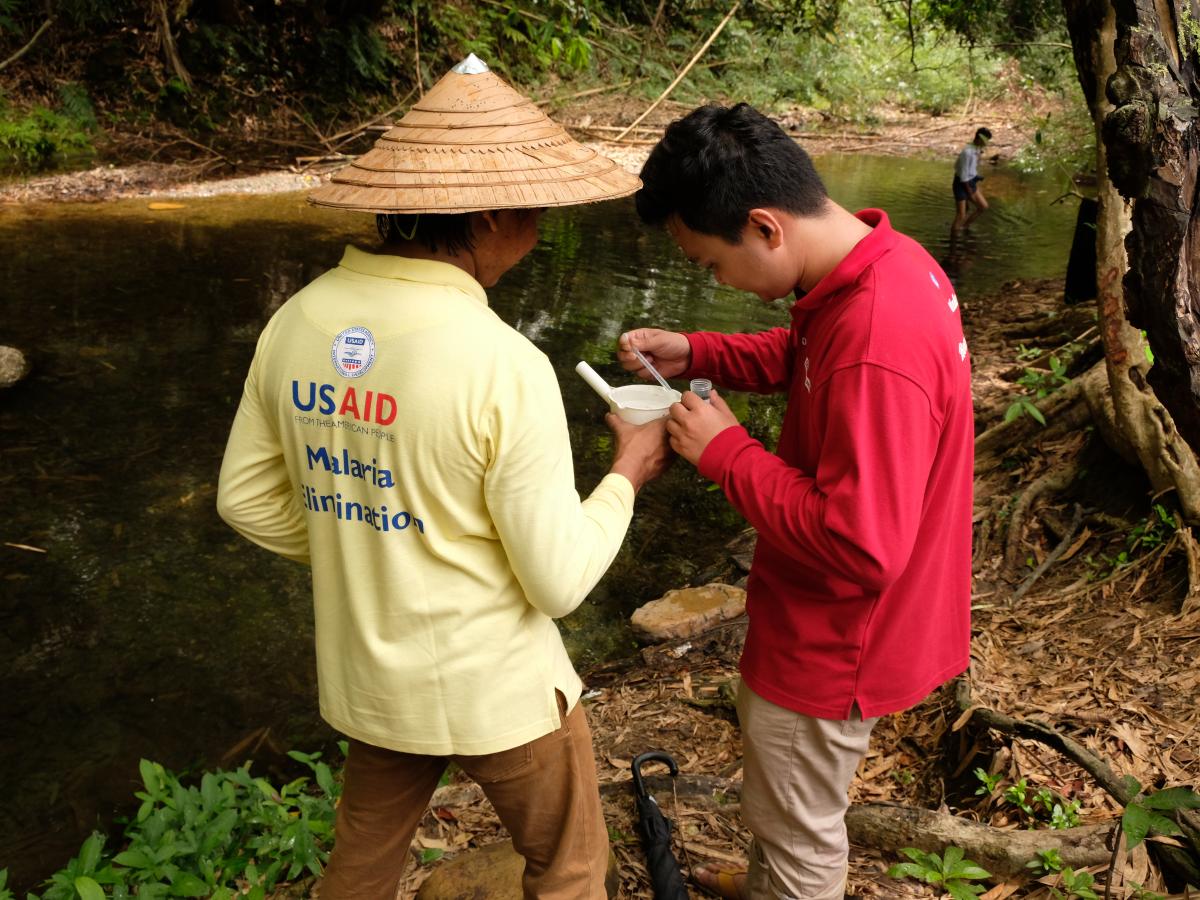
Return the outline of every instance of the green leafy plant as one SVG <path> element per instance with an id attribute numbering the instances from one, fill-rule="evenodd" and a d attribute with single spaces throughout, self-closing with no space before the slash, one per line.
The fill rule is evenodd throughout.
<path id="1" fill-rule="evenodd" d="M 1027 778 L 1021 778 L 1014 784 L 1005 789 L 1003 796 L 1009 802 L 1016 806 L 1029 817 L 1034 817 L 1034 810 L 1031 802 L 1030 791 Z"/>
<path id="2" fill-rule="evenodd" d="M 1064 867 L 1059 874 L 1058 885 L 1050 888 L 1051 896 L 1060 900 L 1100 900 L 1093 889 L 1094 879 L 1090 873 L 1084 872 L 1075 872 L 1071 867 Z"/>
<path id="3" fill-rule="evenodd" d="M 914 878 L 942 888 L 955 900 L 971 900 L 985 890 L 984 886 L 975 882 L 989 878 L 991 874 L 970 860 L 964 859 L 963 849 L 951 845 L 945 849 L 944 856 L 934 853 L 927 853 L 915 848 L 904 848 L 900 851 L 911 861 L 892 865 L 887 874 L 893 878 Z"/>
<path id="4" fill-rule="evenodd" d="M 1121 820 L 1121 828 L 1125 834 L 1127 851 L 1131 851 L 1146 839 L 1152 831 L 1164 835 L 1176 835 L 1181 833 L 1180 827 L 1167 815 L 1173 812 L 1188 809 L 1200 809 L 1200 795 L 1188 788 L 1171 788 L 1145 795 L 1141 785 L 1132 776 L 1126 776 L 1124 782 L 1134 798 L 1127 804 Z"/>
<path id="5" fill-rule="evenodd" d="M 1130 552 L 1140 549 L 1152 549 L 1162 545 L 1174 534 L 1178 527 L 1178 522 L 1174 514 L 1161 504 L 1152 504 L 1152 514 L 1143 519 L 1131 530 L 1126 539 Z"/>
<path id="6" fill-rule="evenodd" d="M 1061 872 L 1065 866 L 1058 849 L 1049 849 L 1036 852 L 1036 858 L 1026 863 L 1026 867 L 1032 870 L 1035 876 L 1043 876 Z"/>
<path id="7" fill-rule="evenodd" d="M 989 774 L 981 768 L 978 767 L 973 770 L 973 774 L 981 783 L 974 793 L 978 796 L 990 796 L 995 793 L 1003 777 L 1001 773 Z"/>
<path id="8" fill-rule="evenodd" d="M 290 752 L 289 756 L 312 773 L 277 788 L 264 778 L 251 775 L 249 763 L 236 770 L 204 773 L 197 784 L 186 784 L 159 764 L 143 759 L 138 766 L 144 788 L 134 794 L 142 802 L 133 818 L 125 823 L 123 848 L 111 856 L 105 852 L 105 836 L 95 833 L 84 842 L 78 855 L 46 881 L 42 900 L 120 900 L 135 895 L 141 900 L 158 900 L 169 897 L 209 897 L 225 900 L 244 894 L 251 900 L 261 900 L 279 885 L 305 875 L 319 875 L 331 844 L 334 809 L 341 788 L 331 768 L 315 753 Z M 13 900 L 4 885 L 6 875 L 0 878 L 0 900 Z"/>

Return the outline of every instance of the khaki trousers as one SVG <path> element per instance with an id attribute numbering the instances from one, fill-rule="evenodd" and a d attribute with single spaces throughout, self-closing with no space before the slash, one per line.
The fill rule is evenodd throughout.
<path id="1" fill-rule="evenodd" d="M 522 746 L 488 755 L 427 756 L 395 752 L 352 740 L 345 768 L 344 791 L 336 814 L 334 847 L 320 889 L 321 900 L 394 900 L 414 834 L 447 764 L 452 761 L 481 786 L 526 862 L 522 886 L 526 900 L 606 900 L 604 884 L 609 850 L 599 795 L 590 733 L 581 703 L 565 715 L 565 700 L 558 696 L 564 722 L 557 731 Z"/>
<path id="2" fill-rule="evenodd" d="M 849 851 L 844 818 L 848 805 L 848 788 L 859 763 L 867 751 L 870 734 L 877 719 L 863 720 L 856 711 L 850 722 L 811 718 L 775 705 L 753 693 L 743 682 L 738 689 L 737 706 L 743 741 L 742 821 L 754 835 L 747 885 L 751 900 L 843 900 Z"/>

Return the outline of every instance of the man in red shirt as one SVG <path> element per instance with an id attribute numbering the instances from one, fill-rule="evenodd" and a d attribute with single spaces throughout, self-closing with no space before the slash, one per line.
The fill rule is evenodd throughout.
<path id="1" fill-rule="evenodd" d="M 669 126 L 640 173 L 645 187 L 635 195 L 639 214 L 648 224 L 663 224 L 691 261 L 712 271 L 719 282 L 757 294 L 766 303 L 794 294 L 790 326 L 755 334 L 676 333 L 644 328 L 622 335 L 618 355 L 624 367 L 649 378 L 631 350 L 637 346 L 666 377 L 706 377 L 728 389 L 788 395 L 779 444 L 772 454 L 742 428 L 716 390 L 708 403 L 689 391 L 672 409 L 668 428 L 673 448 L 717 484 L 760 535 L 748 583 L 749 628 L 742 659 L 738 708 L 744 747 L 742 819 L 755 836 L 748 875 L 699 869 L 698 882 L 725 897 L 842 899 L 848 852 L 844 822 L 848 787 L 877 717 L 912 706 L 969 665 L 973 433 L 969 359 L 953 286 L 934 260 L 913 240 L 893 230 L 880 209 L 851 213 L 830 200 L 806 153 L 775 124 L 744 103 L 731 108 L 705 106 Z"/>

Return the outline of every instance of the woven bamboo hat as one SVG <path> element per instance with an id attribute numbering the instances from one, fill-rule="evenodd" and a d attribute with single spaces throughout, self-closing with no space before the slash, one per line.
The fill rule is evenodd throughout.
<path id="1" fill-rule="evenodd" d="M 641 186 L 640 180 L 606 157 L 577 143 L 530 100 L 508 85 L 472 54 L 446 74 L 400 121 L 377 141 L 374 148 L 334 175 L 331 181 L 311 193 L 308 200 L 316 205 L 377 213 L 461 213 L 494 209 L 563 206 L 601 201 L 631 195 Z"/>

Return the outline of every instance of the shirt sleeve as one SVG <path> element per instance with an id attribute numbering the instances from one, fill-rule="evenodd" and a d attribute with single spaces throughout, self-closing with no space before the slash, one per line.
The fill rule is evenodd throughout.
<path id="1" fill-rule="evenodd" d="M 726 334 L 707 332 L 686 334 L 691 350 L 691 365 L 684 377 L 707 377 L 723 388 L 760 393 L 773 393 L 786 389 L 791 377 L 790 329 L 777 328 L 754 334 Z"/>
<path id="2" fill-rule="evenodd" d="M 246 380 L 243 394 L 230 434 L 220 472 L 217 497 L 218 513 L 225 522 L 249 540 L 275 553 L 304 564 L 310 564 L 309 541 L 304 511 L 285 464 L 282 445 L 271 413 L 265 409 L 259 391 L 256 355 Z"/>
<path id="3" fill-rule="evenodd" d="M 484 478 L 484 497 L 511 566 L 531 606 L 556 619 L 573 611 L 602 577 L 619 550 L 632 516 L 635 489 L 623 475 L 607 474 L 587 499 L 581 501 L 576 491 L 569 435 L 558 383 L 549 361 L 539 353 L 537 360 L 524 369 L 524 377 L 515 379 L 506 387 L 489 425 L 489 463 Z"/>
<path id="4" fill-rule="evenodd" d="M 750 437 L 739 425 L 722 431 L 704 451 L 698 465 L 700 472 L 720 485 L 732 503 L 758 531 L 761 537 L 807 567 L 856 583 L 868 590 L 882 591 L 902 574 L 912 553 L 921 518 L 925 488 L 937 448 L 940 430 L 923 389 L 906 377 L 874 365 L 862 364 L 836 372 L 826 387 L 831 405 L 823 435 L 820 461 L 812 474 L 790 466 Z"/>

